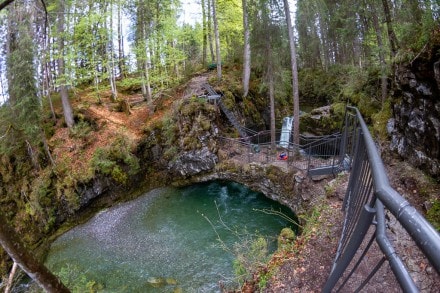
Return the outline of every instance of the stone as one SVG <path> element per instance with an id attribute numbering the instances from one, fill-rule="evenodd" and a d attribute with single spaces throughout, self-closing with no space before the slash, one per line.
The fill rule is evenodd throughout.
<path id="1" fill-rule="evenodd" d="M 176 173 L 184 177 L 196 175 L 203 172 L 209 171 L 214 169 L 218 159 L 217 155 L 213 153 L 206 147 L 196 150 L 187 151 L 180 153 L 175 161 L 169 163 L 169 169 L 174 173 Z"/>
<path id="2" fill-rule="evenodd" d="M 167 278 L 165 279 L 166 283 L 166 284 L 171 285 L 177 285 L 177 283 L 178 283 L 176 279 L 172 278 Z"/>
<path id="3" fill-rule="evenodd" d="M 158 288 L 164 286 L 166 283 L 165 279 L 161 277 L 149 277 L 147 280 L 147 284 L 155 288 Z"/>
<path id="4" fill-rule="evenodd" d="M 431 175 L 435 177 L 440 176 L 440 103 L 439 99 L 440 91 L 440 61 L 428 58 L 435 58 L 435 54 L 428 56 L 421 56 L 412 64 L 403 64 L 398 66 L 396 70 L 396 84 L 395 99 L 392 104 L 393 117 L 387 122 L 387 131 L 391 137 L 391 141 L 389 146 L 390 150 L 395 151 L 404 159 L 410 162 L 415 166 L 427 171 Z"/>
<path id="5" fill-rule="evenodd" d="M 396 120 L 394 118 L 390 118 L 387 123 L 386 127 L 387 131 L 387 132 L 390 136 L 395 130 L 395 126 Z"/>

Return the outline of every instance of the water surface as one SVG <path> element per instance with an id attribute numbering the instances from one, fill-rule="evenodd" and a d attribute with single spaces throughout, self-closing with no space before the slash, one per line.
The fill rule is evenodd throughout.
<path id="1" fill-rule="evenodd" d="M 234 244 L 242 242 L 245 236 L 236 237 L 235 232 L 242 234 L 250 234 L 257 233 L 274 240 L 281 228 L 293 225 L 280 217 L 266 214 L 256 210 L 269 209 L 281 210 L 292 217 L 292 213 L 286 208 L 256 192 L 236 183 L 215 181 L 183 188 L 160 188 L 147 193 L 134 201 L 124 203 L 99 213 L 86 224 L 76 227 L 58 238 L 52 245 L 46 264 L 54 271 L 66 275 L 78 275 L 76 283 L 92 280 L 105 286 L 102 292 L 170 292 L 182 290 L 184 292 L 219 292 L 218 282 L 229 284 L 234 281 L 233 264 L 234 255 L 227 250 L 233 248 Z M 151 280 L 158 277 L 170 279 L 169 283 L 177 282 L 177 284 L 166 284 L 157 288 L 150 285 Z M 227 249 L 220 245 L 219 236 Z M 272 251 L 276 245 L 273 240 L 271 247 Z"/>

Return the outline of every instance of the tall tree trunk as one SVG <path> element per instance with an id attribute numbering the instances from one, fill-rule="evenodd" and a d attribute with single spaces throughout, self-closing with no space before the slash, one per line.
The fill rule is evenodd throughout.
<path id="1" fill-rule="evenodd" d="M 201 0 L 202 12 L 202 22 L 203 40 L 203 46 L 202 59 L 202 63 L 204 67 L 206 66 L 207 54 L 207 30 L 206 13 L 206 9 L 205 0 Z M 207 0 L 209 1 L 211 0 Z"/>
<path id="2" fill-rule="evenodd" d="M 74 123 L 73 111 L 69 99 L 68 92 L 66 86 L 66 79 L 64 61 L 64 36 L 63 38 L 64 30 L 64 19 L 65 5 L 64 0 L 59 0 L 58 23 L 57 27 L 58 33 L 58 47 L 59 53 L 58 64 L 59 76 L 58 76 L 61 80 L 59 87 L 62 103 L 62 105 L 65 122 L 68 128 L 73 127 Z"/>
<path id="3" fill-rule="evenodd" d="M 244 39 L 244 45 L 243 68 L 243 95 L 245 98 L 248 94 L 249 88 L 249 84 L 251 68 L 251 57 L 250 36 L 250 32 L 248 18 L 247 0 L 242 0 L 243 12 L 243 17 Z"/>
<path id="4" fill-rule="evenodd" d="M 379 59 L 381 71 L 381 100 L 382 106 L 385 101 L 387 96 L 388 89 L 387 72 L 387 65 L 385 59 L 384 48 L 382 38 L 382 32 L 379 21 L 377 13 L 375 6 L 375 3 L 372 3 L 371 8 L 373 26 L 375 30 L 377 42 L 378 43 L 379 55 Z"/>
<path id="5" fill-rule="evenodd" d="M 389 6 L 388 0 L 382 0 L 383 7 L 385 16 L 385 20 L 387 25 L 388 38 L 389 38 L 391 53 L 391 57 L 393 58 L 396 56 L 397 52 L 398 44 L 396 36 L 394 32 L 393 26 L 391 18 L 391 14 Z"/>
<path id="6" fill-rule="evenodd" d="M 2 213 L 0 213 L 0 243 L 4 249 L 8 254 L 20 267 L 30 277 L 42 288 L 47 292 L 61 293 L 70 292 L 68 288 L 64 286 L 62 282 L 54 275 L 42 264 L 35 259 L 32 254 L 27 251 L 14 231 L 8 224 Z"/>
<path id="7" fill-rule="evenodd" d="M 118 5 L 118 33 L 118 61 L 119 73 L 121 78 L 125 78 L 126 76 L 125 67 L 124 46 L 122 30 L 122 26 L 121 5 L 122 5 L 119 0 Z"/>
<path id="8" fill-rule="evenodd" d="M 145 101 L 146 100 L 150 105 L 152 102 L 152 97 L 150 81 L 149 64 L 149 46 L 147 46 L 147 42 L 145 42 L 145 49 L 144 47 L 145 57 L 143 63 L 142 93 Z M 146 41 L 147 39 L 147 34 L 145 25 L 143 25 L 142 30 L 142 39 Z"/>
<path id="9" fill-rule="evenodd" d="M 208 6 L 208 21 L 207 19 L 208 25 L 207 24 L 208 34 L 208 38 L 210 53 L 211 59 L 211 63 L 214 63 L 215 61 L 215 56 L 213 46 L 212 33 L 212 29 L 211 25 L 212 23 L 211 10 L 212 12 L 211 5 L 211 1 L 213 0 L 207 0 Z"/>
<path id="10" fill-rule="evenodd" d="M 276 145 L 276 136 L 275 113 L 275 89 L 274 82 L 273 61 L 272 50 L 270 42 L 270 38 L 268 38 L 267 43 L 267 57 L 268 67 L 267 74 L 269 90 L 270 112 L 270 129 L 271 145 L 272 149 L 275 149 Z"/>
<path id="11" fill-rule="evenodd" d="M 219 30 L 218 26 L 217 11 L 216 13 L 217 5 L 216 0 L 212 0 L 212 9 L 213 17 L 214 29 L 216 53 L 217 73 L 217 77 L 218 81 L 221 81 L 222 77 L 221 55 L 220 44 Z"/>
<path id="12" fill-rule="evenodd" d="M 108 39 L 108 44 L 106 48 L 109 52 L 106 53 L 108 59 L 107 62 L 107 69 L 109 77 L 109 81 L 111 89 L 111 97 L 112 101 L 116 101 L 118 95 L 117 91 L 116 84 L 114 69 L 114 57 L 113 52 L 114 54 L 113 35 L 113 1 L 110 1 L 110 27 L 108 30 L 109 33 L 107 37 Z"/>
<path id="13" fill-rule="evenodd" d="M 293 103 L 294 107 L 293 112 L 294 117 L 293 124 L 294 122 L 293 129 L 293 139 L 295 144 L 299 146 L 299 97 L 298 80 L 298 76 L 296 54 L 296 50 L 294 40 L 294 34 L 292 25 L 288 0 L 284 0 L 284 6 L 288 31 L 289 40 L 290 48 L 291 61 L 292 79 Z"/>

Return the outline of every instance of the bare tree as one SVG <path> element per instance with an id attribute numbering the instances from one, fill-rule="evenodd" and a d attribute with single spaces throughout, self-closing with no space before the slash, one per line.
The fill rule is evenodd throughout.
<path id="1" fill-rule="evenodd" d="M 217 10 L 216 6 L 217 6 L 216 0 L 212 0 L 212 13 L 214 25 L 214 29 L 216 53 L 217 73 L 217 77 L 218 81 L 221 81 L 222 77 L 221 59 L 220 42 L 219 32 L 217 14 L 216 10 Z"/>
<path id="2" fill-rule="evenodd" d="M 203 66 L 206 66 L 207 54 L 207 41 L 208 43 L 207 37 L 208 39 L 207 32 L 207 28 L 206 13 L 206 9 L 205 0 L 201 0 L 202 12 L 202 22 L 203 40 L 203 45 L 202 62 Z"/>
<path id="3" fill-rule="evenodd" d="M 245 98 L 248 94 L 249 88 L 249 84 L 251 68 L 251 57 L 250 36 L 250 32 L 248 18 L 247 0 L 242 0 L 243 12 L 243 17 L 244 39 L 244 45 L 243 68 L 243 95 Z"/>
<path id="4" fill-rule="evenodd" d="M 64 21 L 65 17 L 64 14 L 65 8 L 65 4 L 64 0 L 60 0 L 58 10 L 58 22 L 57 26 L 58 34 L 58 51 L 59 49 L 58 68 L 59 72 L 58 77 L 61 81 L 59 87 L 62 103 L 64 117 L 67 127 L 71 128 L 74 124 L 73 111 L 69 99 L 67 88 L 65 84 L 66 82 L 65 70 L 64 59 L 64 36 L 63 38 L 64 30 Z"/>
<path id="5" fill-rule="evenodd" d="M 208 17 L 207 22 L 207 26 L 208 34 L 207 32 L 209 46 L 211 59 L 211 63 L 214 63 L 215 59 L 214 48 L 213 50 L 212 31 L 212 26 L 211 28 L 212 23 L 211 10 L 212 12 L 211 5 L 211 0 L 207 0 L 207 6 L 208 14 L 207 12 Z"/>
<path id="6" fill-rule="evenodd" d="M 290 48 L 291 62 L 292 77 L 292 81 L 293 101 L 294 109 L 293 113 L 294 117 L 293 137 L 294 143 L 299 146 L 299 99 L 298 76 L 296 55 L 296 50 L 294 40 L 294 34 L 290 14 L 290 10 L 288 0 L 284 0 L 284 6 L 288 31 Z"/>

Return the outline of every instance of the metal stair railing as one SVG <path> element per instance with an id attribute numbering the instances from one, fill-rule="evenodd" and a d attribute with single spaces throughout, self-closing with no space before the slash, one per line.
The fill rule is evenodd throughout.
<path id="1" fill-rule="evenodd" d="M 439 274 L 440 270 L 440 236 L 424 217 L 390 186 L 384 167 L 373 140 L 361 115 L 355 107 L 346 107 L 350 111 L 351 127 L 350 134 L 356 134 L 350 138 L 345 136 L 345 144 L 346 152 L 351 152 L 352 168 L 343 206 L 345 217 L 341 236 L 332 269 L 322 292 L 332 292 L 339 282 L 339 288 L 335 291 L 340 291 L 345 285 L 369 251 L 372 242 L 376 241 L 384 255 L 356 291 L 360 291 L 368 282 L 387 259 L 393 273 L 404 292 L 418 292 L 417 286 L 396 251 L 386 232 L 387 223 L 385 217 L 385 209 L 391 213 L 408 233 Z M 372 225 L 376 226 L 372 239 L 366 246 L 365 251 L 359 257 L 355 257 L 356 253 L 368 240 L 367 233 Z M 346 268 L 357 258 L 357 262 L 349 273 Z"/>
<path id="2" fill-rule="evenodd" d="M 237 130 L 238 131 L 240 136 L 247 142 L 249 142 L 248 133 L 254 134 L 255 132 L 242 126 L 238 121 L 234 114 L 225 106 L 221 99 L 221 95 L 216 92 L 209 84 L 205 83 L 202 87 L 208 92 L 208 97 L 207 95 L 208 100 L 216 100 L 219 106 L 222 111 L 226 116 L 231 123 Z"/>

